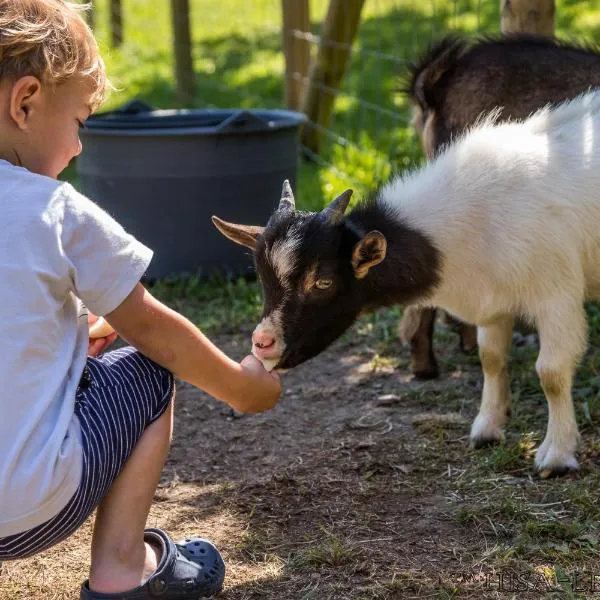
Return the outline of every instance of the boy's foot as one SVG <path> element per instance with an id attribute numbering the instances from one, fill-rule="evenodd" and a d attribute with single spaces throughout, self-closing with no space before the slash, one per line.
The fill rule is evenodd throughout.
<path id="1" fill-rule="evenodd" d="M 150 600 L 155 597 L 165 600 L 197 600 L 215 595 L 222 588 L 225 572 L 225 566 L 221 555 L 212 543 L 200 538 L 190 538 L 175 544 L 164 531 L 159 529 L 147 529 L 145 533 L 145 541 L 162 550 L 160 561 L 156 570 L 144 584 L 128 591 L 109 594 L 91 591 L 87 580 L 81 586 L 80 600 Z"/>

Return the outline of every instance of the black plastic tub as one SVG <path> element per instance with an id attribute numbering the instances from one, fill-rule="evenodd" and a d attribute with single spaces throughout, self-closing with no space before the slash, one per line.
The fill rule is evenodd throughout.
<path id="1" fill-rule="evenodd" d="M 136 101 L 114 112 L 102 113 L 89 118 L 81 134 L 84 149 L 77 161 L 77 169 L 83 192 L 110 213 L 129 231 L 156 252 L 147 276 L 151 278 L 161 278 L 168 275 L 224 273 L 247 274 L 253 263 L 248 251 L 225 239 L 213 226 L 210 217 L 215 214 L 226 220 L 248 224 L 264 224 L 278 204 L 283 181 L 288 178 L 295 190 L 299 156 L 299 129 L 305 120 L 304 114 L 282 110 L 232 110 L 226 109 L 158 110 Z"/>

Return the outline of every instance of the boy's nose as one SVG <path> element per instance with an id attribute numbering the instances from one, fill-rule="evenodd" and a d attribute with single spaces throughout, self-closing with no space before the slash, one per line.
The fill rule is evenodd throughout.
<path id="1" fill-rule="evenodd" d="M 83 148 L 82 143 L 79 137 L 77 139 L 77 149 L 74 156 L 79 156 L 81 153 Z"/>

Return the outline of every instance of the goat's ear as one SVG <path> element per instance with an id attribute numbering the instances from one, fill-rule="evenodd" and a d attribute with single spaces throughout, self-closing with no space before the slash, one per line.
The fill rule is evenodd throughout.
<path id="1" fill-rule="evenodd" d="M 383 261 L 386 255 L 387 247 L 387 241 L 383 234 L 377 230 L 373 230 L 363 237 L 355 246 L 352 253 L 352 264 L 356 278 L 361 279 L 365 277 L 370 269 Z"/>
<path id="2" fill-rule="evenodd" d="M 257 238 L 264 232 L 264 227 L 256 226 L 235 224 L 227 222 L 213 215 L 212 221 L 216 228 L 226 237 L 236 243 L 253 250 L 255 249 Z"/>

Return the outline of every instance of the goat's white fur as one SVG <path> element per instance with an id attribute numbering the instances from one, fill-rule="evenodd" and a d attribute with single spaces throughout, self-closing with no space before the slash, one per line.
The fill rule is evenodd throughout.
<path id="1" fill-rule="evenodd" d="M 399 218 L 428 235 L 442 255 L 441 284 L 422 304 L 442 307 L 464 321 L 477 324 L 484 379 L 482 405 L 470 433 L 474 441 L 500 440 L 510 404 L 507 365 L 513 316 L 522 315 L 534 322 L 540 335 L 540 350 L 536 367 L 549 407 L 547 435 L 536 454 L 536 466 L 543 473 L 577 467 L 576 452 L 578 436 L 571 394 L 572 377 L 579 358 L 585 350 L 587 333 L 583 300 L 600 297 L 600 92 L 590 92 L 551 110 L 545 108 L 523 122 L 495 124 L 491 118 L 480 122 L 419 172 L 394 179 L 383 189 L 380 201 L 395 209 Z"/>
<path id="2" fill-rule="evenodd" d="M 266 317 L 262 319 L 253 332 L 257 334 L 261 333 L 271 335 L 275 341 L 275 347 L 271 349 L 274 358 L 263 358 L 253 343 L 252 348 L 252 354 L 262 363 L 264 368 L 269 372 L 273 370 L 283 354 L 285 350 L 286 346 L 283 335 L 281 308 L 278 307 Z"/>
<path id="3" fill-rule="evenodd" d="M 281 285 L 285 288 L 289 288 L 289 276 L 295 268 L 295 259 L 297 255 L 297 249 L 301 241 L 299 237 L 292 232 L 290 236 L 282 240 L 277 240 L 270 249 L 268 256 L 270 262 Z M 254 331 L 255 334 L 267 334 L 273 336 L 276 347 L 269 349 L 274 358 L 263 358 L 260 351 L 253 344 L 252 352 L 255 357 L 260 360 L 267 371 L 272 371 L 283 354 L 286 346 L 284 341 L 281 310 L 281 306 L 277 306 L 273 311 L 258 324 Z"/>
<path id="4" fill-rule="evenodd" d="M 283 287 L 287 287 L 289 275 L 293 272 L 295 264 L 295 259 L 297 255 L 297 249 L 301 241 L 299 236 L 291 235 L 283 240 L 277 240 L 270 249 L 269 258 L 278 279 Z"/>

